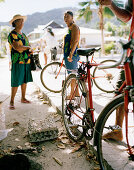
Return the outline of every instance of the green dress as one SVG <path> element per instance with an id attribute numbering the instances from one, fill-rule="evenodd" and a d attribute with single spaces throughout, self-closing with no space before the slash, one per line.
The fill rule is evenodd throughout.
<path id="1" fill-rule="evenodd" d="M 17 51 L 13 48 L 12 47 L 12 43 L 14 42 L 18 42 L 20 45 L 25 46 L 29 46 L 29 42 L 25 34 L 24 33 L 20 34 L 13 30 L 8 36 L 8 41 L 10 45 L 11 49 L 11 60 L 12 64 L 11 73 L 11 87 L 17 87 L 25 83 L 31 82 L 33 81 L 31 71 L 30 60 L 30 56 L 28 55 L 28 51 Z"/>

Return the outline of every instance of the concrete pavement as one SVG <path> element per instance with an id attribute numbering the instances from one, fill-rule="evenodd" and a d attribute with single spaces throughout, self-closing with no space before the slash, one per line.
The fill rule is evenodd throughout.
<path id="1" fill-rule="evenodd" d="M 42 71 L 34 71 L 32 72 L 33 76 L 34 82 L 35 83 L 37 87 L 38 86 L 46 100 L 48 100 L 51 105 L 53 106 L 54 110 L 57 110 L 61 115 L 62 102 L 62 98 L 61 93 L 55 94 L 57 93 L 52 93 L 45 89 L 41 83 L 40 78 L 40 72 Z M 107 94 L 102 92 L 95 87 L 95 84 L 93 87 L 93 98 L 95 111 L 95 115 L 96 119 L 103 108 L 106 104 L 107 103 L 112 99 L 113 95 L 111 94 Z M 0 84 L 0 93 L 2 94 L 0 99 L 3 101 L 4 100 L 8 97 L 10 96 L 10 71 L 7 71 L 8 69 L 8 62 L 9 61 L 5 60 L 0 64 L 1 69 L 3 66 L 6 71 L 6 75 L 5 77 L 5 74 L 1 74 L 0 77 L 4 83 Z M 128 160 L 124 161 L 124 154 L 123 157 L 120 157 L 123 162 L 121 160 L 121 165 L 119 165 L 119 169 L 134 169 L 134 165 L 133 162 L 129 161 Z M 17 108 L 15 112 L 17 115 L 17 113 L 19 110 L 19 108 L 21 108 L 19 104 L 19 96 L 16 97 L 18 107 Z M 30 89 L 28 90 L 35 89 L 33 88 L 35 87 L 30 85 Z M 7 106 L 8 104 L 9 98 L 6 103 Z M 116 154 L 120 155 L 119 153 L 115 153 L 116 156 Z M 10 121 L 11 120 L 8 120 L 8 124 Z M 35 109 L 35 111 L 37 107 L 36 105 Z M 6 87 L 5 89 L 5 85 L 6 83 Z M 27 111 L 24 112 L 28 112 L 28 109 Z M 12 118 L 15 120 L 17 119 Z M 3 65 L 5 65 L 6 63 L 6 66 Z M 40 107 L 39 105 L 38 108 Z M 3 63 L 4 61 L 4 64 Z M 20 95 L 20 92 L 19 93 Z M 47 110 L 46 111 L 47 113 Z"/>
<path id="2" fill-rule="evenodd" d="M 20 102 L 21 94 L 20 88 L 19 88 L 15 98 L 15 110 L 10 110 L 8 106 L 9 106 L 10 96 L 10 72 L 8 68 L 8 60 L 0 60 L 0 81 L 1 79 L 0 88 L 0 100 L 2 103 L 2 107 L 4 111 L 4 117 L 5 121 L 4 121 L 6 129 L 14 129 L 8 133 L 7 137 L 0 142 L 0 157 L 5 154 L 10 154 L 14 151 L 25 154 L 29 159 L 41 165 L 42 165 L 42 170 L 65 170 L 72 169 L 83 170 L 92 170 L 98 166 L 91 158 L 89 163 L 86 159 L 87 152 L 84 147 L 76 152 L 73 150 L 78 148 L 79 144 L 77 146 L 74 142 L 70 141 L 66 135 L 66 132 L 62 123 L 61 117 L 53 107 L 48 104 L 44 104 L 46 97 L 49 98 L 48 94 L 47 92 L 42 94 L 40 91 L 39 86 L 42 87 L 37 83 L 41 82 L 39 81 L 40 71 L 33 72 L 34 83 L 28 83 L 26 97 L 33 103 L 29 104 L 24 104 Z M 30 119 L 38 120 L 42 120 L 50 116 L 54 120 L 59 131 L 59 139 L 50 141 L 46 141 L 39 143 L 30 143 L 28 136 L 28 123 Z M 3 130 L 2 123 L 0 118 L 0 130 Z M 41 170 L 35 166 L 31 170 Z M 30 149 L 34 149 L 34 152 L 30 151 Z"/>
<path id="3" fill-rule="evenodd" d="M 112 163 L 113 168 L 119 170 L 125 170 L 129 169 L 130 170 L 134 169 L 134 162 L 128 160 L 128 155 L 125 150 L 127 148 L 123 146 L 122 145 L 122 144 L 118 146 L 118 144 L 110 144 L 113 146 L 108 149 L 107 150 L 109 155 L 109 151 L 111 153 L 113 153 L 115 159 L 114 159 L 115 161 L 111 163 L 111 161 L 113 158 L 107 156 L 106 159 L 107 160 L 108 160 L 111 165 Z M 101 111 L 108 102 L 112 99 L 114 95 L 112 94 L 108 94 L 101 91 L 100 91 L 94 84 L 92 89 L 93 91 L 93 99 L 95 111 L 95 117 L 97 120 L 98 115 L 102 112 Z M 62 105 L 62 98 L 61 93 L 54 93 L 50 92 L 43 87 L 40 81 L 40 71 L 36 72 L 33 72 L 34 76 L 37 81 L 36 82 L 39 87 L 40 87 L 41 91 L 45 94 L 52 105 L 61 115 Z M 116 147 L 122 148 L 121 150 L 117 150 L 113 148 Z M 105 141 L 104 145 L 107 149 L 108 147 L 108 145 Z M 134 131 L 132 131 L 131 134 L 132 136 L 134 133 Z M 97 61 L 99 60 L 101 59 L 97 59 Z M 52 83 L 51 81 L 50 79 L 50 83 Z M 124 135 L 125 137 L 125 133 L 124 131 Z M 125 152 L 122 151 L 124 150 Z"/>

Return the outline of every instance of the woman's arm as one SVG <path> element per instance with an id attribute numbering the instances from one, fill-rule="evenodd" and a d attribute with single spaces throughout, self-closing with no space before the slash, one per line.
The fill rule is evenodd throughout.
<path id="1" fill-rule="evenodd" d="M 111 0 L 97 0 L 101 3 L 99 4 L 106 6 L 112 10 L 112 11 L 117 17 L 118 18 L 122 21 L 124 22 L 128 22 L 131 18 L 132 17 L 132 13 L 131 13 L 125 9 L 121 8 L 116 6 L 114 2 Z"/>
<path id="2" fill-rule="evenodd" d="M 80 34 L 79 36 L 80 32 L 80 31 L 77 25 L 74 24 L 71 31 L 71 49 L 70 53 L 69 58 L 72 59 L 74 52 L 79 42 L 79 40 Z M 72 61 L 72 60 L 71 59 L 71 61 Z"/>
<path id="3" fill-rule="evenodd" d="M 13 42 L 12 45 L 13 48 L 17 51 L 24 51 L 30 49 L 32 48 L 29 46 L 25 46 L 21 45 L 17 42 Z"/>

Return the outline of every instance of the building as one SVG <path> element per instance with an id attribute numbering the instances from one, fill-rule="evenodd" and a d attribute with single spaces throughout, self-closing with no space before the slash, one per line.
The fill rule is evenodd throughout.
<path id="1" fill-rule="evenodd" d="M 31 43 L 35 43 L 41 40 L 42 36 L 44 35 L 46 30 L 47 30 L 47 27 L 52 27 L 54 33 L 58 42 L 60 43 L 63 42 L 64 34 L 65 36 L 68 30 L 67 26 L 65 29 L 63 26 L 62 26 L 58 24 L 54 21 L 50 21 L 48 24 L 44 25 L 38 25 L 38 27 L 33 30 L 35 31 L 33 31 L 27 35 Z M 84 27 L 80 27 L 80 47 L 85 47 L 100 46 L 101 44 L 101 30 L 86 28 Z M 111 33 L 106 31 L 104 31 L 104 37 L 107 37 L 111 35 Z"/>

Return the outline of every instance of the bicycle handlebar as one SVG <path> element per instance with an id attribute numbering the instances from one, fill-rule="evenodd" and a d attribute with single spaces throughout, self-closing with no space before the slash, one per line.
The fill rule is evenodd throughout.
<path id="1" fill-rule="evenodd" d="M 99 64 L 98 69 L 102 69 L 113 68 L 120 65 L 127 54 L 127 50 L 125 50 L 127 49 L 123 50 L 123 54 L 119 61 L 118 60 L 115 64 L 111 65 L 100 65 Z"/>
<path id="2" fill-rule="evenodd" d="M 133 49 L 134 49 L 134 39 L 131 39 L 130 41 L 125 44 L 121 41 L 119 42 L 122 44 L 123 52 L 122 56 L 119 61 L 118 61 L 113 65 L 100 65 L 99 64 L 98 69 L 102 69 L 113 68 L 120 65 L 124 59 L 127 55 L 127 50 L 128 48 Z"/>

